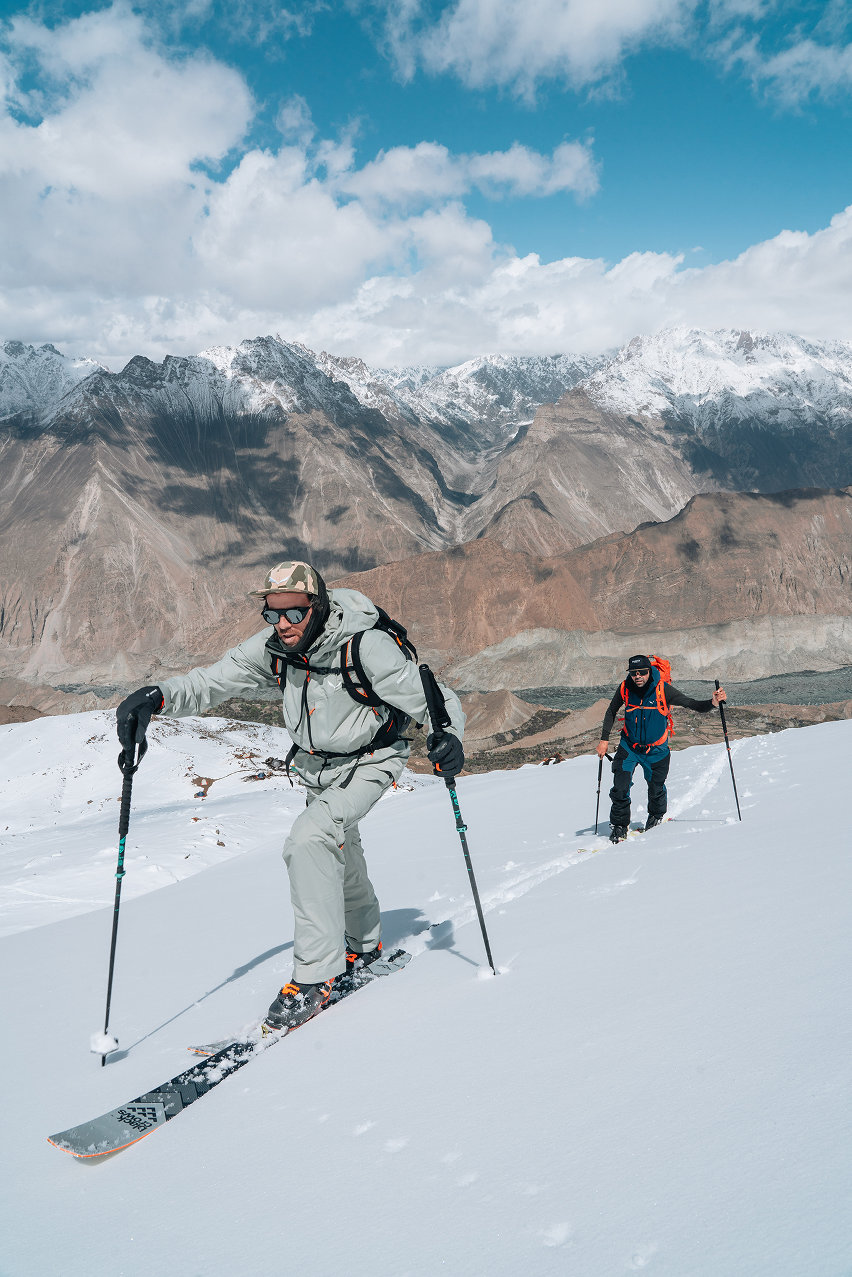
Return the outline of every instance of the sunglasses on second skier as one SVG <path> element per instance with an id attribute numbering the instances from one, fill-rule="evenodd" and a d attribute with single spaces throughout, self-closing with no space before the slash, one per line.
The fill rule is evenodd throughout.
<path id="1" fill-rule="evenodd" d="M 281 609 L 275 609 L 267 606 L 262 609 L 262 617 L 268 624 L 277 625 L 283 618 L 291 624 L 295 625 L 302 622 L 311 610 L 312 604 L 305 606 L 298 606 Z"/>

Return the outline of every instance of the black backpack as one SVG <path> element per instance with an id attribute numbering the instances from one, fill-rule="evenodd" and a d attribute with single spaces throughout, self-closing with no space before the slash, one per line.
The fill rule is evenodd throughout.
<path id="1" fill-rule="evenodd" d="M 341 754 L 318 750 L 310 750 L 326 758 L 362 755 L 393 743 L 403 735 L 413 720 L 410 716 L 377 696 L 360 659 L 360 646 L 364 631 L 360 631 L 340 647 L 340 666 L 324 667 L 312 666 L 304 654 L 288 654 L 273 634 L 266 644 L 271 660 L 272 671 L 283 692 L 289 664 L 306 671 L 306 678 L 303 690 L 303 714 L 307 707 L 307 691 L 311 673 L 341 673 L 343 685 L 350 697 L 359 704 L 377 709 L 383 707 L 389 711 L 389 717 L 381 726 L 373 739 L 360 749 Z M 417 650 L 407 636 L 407 630 L 380 607 L 374 604 L 379 615 L 371 628 L 381 630 L 393 638 L 408 660 L 417 661 Z M 310 740 L 310 715 L 307 716 L 308 734 Z M 298 747 L 294 746 L 291 757 Z"/>

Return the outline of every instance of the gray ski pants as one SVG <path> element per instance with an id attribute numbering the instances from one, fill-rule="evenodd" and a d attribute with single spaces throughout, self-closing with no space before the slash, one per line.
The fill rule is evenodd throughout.
<path id="1" fill-rule="evenodd" d="M 378 945 L 380 937 L 380 908 L 367 872 L 358 824 L 401 773 L 407 758 L 396 754 L 376 762 L 361 760 L 326 786 L 307 786 L 307 806 L 293 824 L 282 853 L 288 869 L 294 920 L 294 980 L 299 983 L 317 983 L 344 972 L 346 943 L 364 953 Z"/>

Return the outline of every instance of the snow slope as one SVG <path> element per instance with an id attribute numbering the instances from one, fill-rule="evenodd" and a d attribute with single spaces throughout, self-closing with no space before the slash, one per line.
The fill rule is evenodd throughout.
<path id="1" fill-rule="evenodd" d="M 104 370 L 101 365 L 90 359 L 75 359 L 64 356 L 50 344 L 35 348 L 16 341 L 0 344 L 0 422 L 21 413 L 37 416 L 55 411 L 65 395 L 93 373 Z"/>
<path id="2" fill-rule="evenodd" d="M 161 1131 L 102 1164 L 79 1164 L 46 1143 L 45 1135 L 104 1111 L 173 1075 L 190 1061 L 185 1044 L 221 1035 L 264 1009 L 289 972 L 292 929 L 280 843 L 300 800 L 282 780 L 221 779 L 199 800 L 186 773 L 223 776 L 242 747 L 272 747 L 201 719 L 160 727 L 136 779 L 111 1026 L 123 1048 L 104 1069 L 88 1050 L 89 1035 L 102 1024 L 115 860 L 106 854 L 120 786 L 108 714 L 92 714 L 0 728 L 5 830 L 0 879 L 6 889 L 23 882 L 22 856 L 29 851 L 31 903 L 5 896 L 3 956 L 2 1023 L 15 1029 L 0 1057 L 5 1097 L 2 1277 L 49 1273 L 144 1277 L 282 1272 L 321 1277 L 367 1271 L 375 1277 L 571 1274 L 594 1277 L 641 1271 L 667 1277 L 839 1277 L 852 1271 L 849 1006 L 852 958 L 849 842 L 837 836 L 836 771 L 852 745 L 852 722 L 837 723 L 738 742 L 733 749 L 744 819 L 737 824 L 723 745 L 676 753 L 669 782 L 671 823 L 616 847 L 591 832 L 597 771 L 595 758 L 461 779 L 459 793 L 499 976 L 488 973 L 447 794 L 431 777 L 386 797 L 364 825 L 364 840 L 384 911 L 385 943 L 403 943 L 416 956 L 405 973 L 377 983 L 263 1055 Z M 158 890 L 151 863 L 179 876 L 196 855 L 205 868 Z M 201 820 L 224 832 L 225 849 L 197 832 Z"/>

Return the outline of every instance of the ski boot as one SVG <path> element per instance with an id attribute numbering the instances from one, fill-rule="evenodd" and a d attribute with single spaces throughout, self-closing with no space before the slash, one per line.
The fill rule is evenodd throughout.
<path id="1" fill-rule="evenodd" d="M 628 834 L 628 825 L 613 825 L 611 828 L 610 836 L 610 841 L 615 844 L 626 839 Z"/>
<path id="2" fill-rule="evenodd" d="M 263 1024 L 264 1033 L 270 1032 L 287 1031 L 300 1026 L 324 1009 L 329 1003 L 334 982 L 334 977 L 323 982 L 312 984 L 300 984 L 292 981 L 283 987 L 275 1000 L 270 1006 Z"/>
<path id="3" fill-rule="evenodd" d="M 358 988 L 372 978 L 368 968 L 374 963 L 382 958 L 382 945 L 380 941 L 373 950 L 363 953 L 350 949 L 346 950 L 346 968 L 344 973 L 336 979 L 333 1000 L 336 1001 Z"/>
<path id="4" fill-rule="evenodd" d="M 647 819 L 644 828 L 644 832 L 647 832 L 662 822 L 665 816 L 661 814 L 650 814 Z"/>

